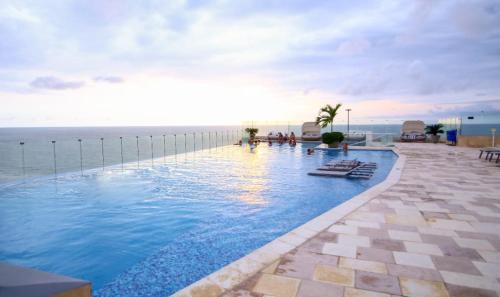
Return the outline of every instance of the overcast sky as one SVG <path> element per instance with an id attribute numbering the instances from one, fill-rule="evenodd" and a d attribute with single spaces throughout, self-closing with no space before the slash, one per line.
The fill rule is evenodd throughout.
<path id="1" fill-rule="evenodd" d="M 480 111 L 491 112 L 500 109 L 500 1 L 301 1 L 228 1 L 38 1 L 0 1 L 0 126 L 134 125 L 193 124 L 237 124 L 245 120 L 305 121 L 313 119 L 321 105 L 341 103 L 352 110 L 352 121 L 419 119 L 431 120 L 466 112 Z M 345 111 L 338 120 L 345 120 Z"/>

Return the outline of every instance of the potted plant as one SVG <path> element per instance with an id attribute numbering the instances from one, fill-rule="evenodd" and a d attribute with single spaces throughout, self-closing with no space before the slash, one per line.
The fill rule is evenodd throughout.
<path id="1" fill-rule="evenodd" d="M 249 140 L 254 141 L 256 136 L 258 132 L 258 128 L 246 128 L 245 131 L 246 132 L 249 134 Z"/>
<path id="2" fill-rule="evenodd" d="M 444 133 L 442 124 L 438 123 L 438 124 L 429 125 L 425 127 L 426 134 L 430 134 L 431 136 L 431 141 L 434 143 L 438 143 L 440 138 L 440 133 Z"/>
<path id="3" fill-rule="evenodd" d="M 339 132 L 328 132 L 322 134 L 322 142 L 328 145 L 329 148 L 338 148 L 340 143 L 344 140 L 344 136 L 343 133 Z"/>
<path id="4" fill-rule="evenodd" d="M 334 107 L 330 106 L 332 105 L 327 104 L 327 105 L 321 108 L 318 115 L 316 119 L 316 125 L 320 125 L 322 129 L 323 128 L 328 127 L 326 126 L 330 125 L 330 132 L 333 132 L 333 123 L 334 119 L 336 116 L 338 111 L 342 105 L 343 104 L 338 104 Z"/>

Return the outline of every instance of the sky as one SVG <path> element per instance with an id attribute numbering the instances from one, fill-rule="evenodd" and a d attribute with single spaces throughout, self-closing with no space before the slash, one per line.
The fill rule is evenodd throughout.
<path id="1" fill-rule="evenodd" d="M 16 1 L 0 0 L 0 126 L 104 126 L 127 125 L 213 125 L 238 124 L 244 121 L 281 121 L 300 122 L 314 120 L 320 107 L 326 104 L 344 104 L 337 121 L 346 121 L 346 108 L 351 108 L 350 122 L 399 123 L 403 120 L 420 119 L 431 121 L 463 113 L 500 111 L 500 1 L 479 0 L 469 1 L 422 0 L 388 1 L 321 1 L 274 0 L 162 1 Z"/>

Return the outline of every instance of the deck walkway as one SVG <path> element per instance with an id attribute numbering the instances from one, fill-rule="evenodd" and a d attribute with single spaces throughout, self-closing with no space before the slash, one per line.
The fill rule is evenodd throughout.
<path id="1" fill-rule="evenodd" d="M 477 159 L 479 150 L 430 144 L 399 144 L 398 150 L 407 157 L 400 181 L 339 221 L 279 259 L 223 296 L 228 297 L 262 296 L 269 297 L 295 297 L 374 296 L 378 297 L 401 296 L 500 296 L 500 165 Z"/>

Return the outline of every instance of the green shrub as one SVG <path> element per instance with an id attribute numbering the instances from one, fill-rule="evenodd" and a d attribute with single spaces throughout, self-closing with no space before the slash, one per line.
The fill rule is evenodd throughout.
<path id="1" fill-rule="evenodd" d="M 322 142 L 326 144 L 339 143 L 343 141 L 344 140 L 344 136 L 343 133 L 339 132 L 328 132 L 322 134 Z"/>

